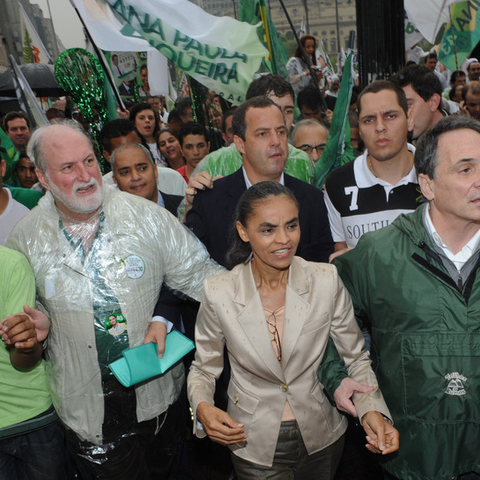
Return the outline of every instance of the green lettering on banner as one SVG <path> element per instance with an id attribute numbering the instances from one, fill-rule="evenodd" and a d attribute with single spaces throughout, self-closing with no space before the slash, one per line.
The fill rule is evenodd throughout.
<path id="1" fill-rule="evenodd" d="M 126 15 L 125 11 L 125 7 L 122 0 L 116 0 L 114 4 L 110 6 L 112 7 L 111 8 L 118 12 L 124 19 Z"/>
<path id="2" fill-rule="evenodd" d="M 177 47 L 179 44 L 180 43 L 188 43 L 190 37 L 181 33 L 180 31 L 176 30 L 175 31 L 175 36 L 173 41 L 173 45 Z"/>
<path id="3" fill-rule="evenodd" d="M 410 22 L 408 22 L 405 30 L 407 34 L 411 34 L 415 32 L 419 32 L 414 25 Z"/>
<path id="4" fill-rule="evenodd" d="M 173 62 L 176 63 L 176 53 L 174 49 L 168 45 L 160 42 L 154 45 L 153 45 L 158 51 Z"/>
<path id="5" fill-rule="evenodd" d="M 242 102 L 242 98 L 239 96 L 235 97 L 233 94 L 229 94 L 228 97 L 226 96 L 224 92 L 220 92 L 219 95 L 220 95 L 228 101 L 231 102 L 241 103 Z"/>
<path id="6" fill-rule="evenodd" d="M 198 59 L 197 58 L 196 69 L 195 67 L 195 72 L 201 75 L 208 76 L 208 74 L 210 70 L 211 62 L 208 62 L 204 60 Z"/>
<path id="7" fill-rule="evenodd" d="M 162 21 L 161 20 L 157 18 L 150 26 L 148 32 L 151 33 L 155 33 L 159 35 L 162 39 L 164 41 L 166 41 L 165 33 L 164 33 Z"/>
<path id="8" fill-rule="evenodd" d="M 192 51 L 197 51 L 199 56 L 204 56 L 203 45 L 196 40 L 192 39 L 191 39 L 187 45 L 185 46 L 185 50 L 187 51 L 194 50 Z"/>
<path id="9" fill-rule="evenodd" d="M 228 59 L 238 59 L 245 63 L 247 62 L 247 57 L 245 54 L 241 54 L 237 52 L 234 52 L 231 56 L 224 48 L 223 51 L 221 58 Z"/>
<path id="10" fill-rule="evenodd" d="M 439 52 L 440 53 L 445 56 L 451 55 L 453 52 L 453 46 L 452 37 L 450 36 L 444 36 L 440 47 Z"/>
<path id="11" fill-rule="evenodd" d="M 223 63 L 219 63 L 214 66 L 216 67 L 214 72 L 213 73 L 213 79 L 216 80 L 220 79 L 221 83 L 228 84 L 228 78 L 224 78 L 227 72 L 227 66 Z"/>
<path id="12" fill-rule="evenodd" d="M 213 77 L 214 80 L 220 80 L 224 84 L 228 85 L 232 79 L 238 82 L 237 63 L 234 63 L 230 69 L 225 63 L 217 63 Z"/>
<path id="13" fill-rule="evenodd" d="M 209 45 L 205 45 L 205 56 L 210 59 L 214 59 L 218 57 L 223 49 L 222 49 L 219 47 L 217 47 Z M 211 52 L 211 48 L 212 49 L 216 52 L 215 53 Z"/>
<path id="14" fill-rule="evenodd" d="M 143 35 L 142 37 L 133 27 L 126 23 L 123 27 L 122 26 L 121 32 L 123 35 L 128 36 L 134 38 L 139 38 L 143 39 Z"/>
<path id="15" fill-rule="evenodd" d="M 196 62 L 196 61 L 195 57 L 185 54 L 181 51 L 178 56 L 178 58 L 176 64 L 183 70 L 188 73 L 191 69 L 192 71 Z M 190 60 L 190 64 L 188 66 L 187 64 L 183 62 L 184 57 L 185 57 Z"/>
<path id="16" fill-rule="evenodd" d="M 234 80 L 237 84 L 239 80 L 238 78 L 237 63 L 234 63 L 231 68 L 228 75 L 228 82 L 229 84 L 231 80 Z"/>
<path id="17" fill-rule="evenodd" d="M 127 22 L 135 28 L 137 24 L 141 26 L 143 30 L 145 23 L 145 19 L 142 20 L 139 16 L 134 7 L 130 6 L 128 8 L 128 13 L 126 19 Z M 136 22 L 133 20 L 136 19 Z"/>

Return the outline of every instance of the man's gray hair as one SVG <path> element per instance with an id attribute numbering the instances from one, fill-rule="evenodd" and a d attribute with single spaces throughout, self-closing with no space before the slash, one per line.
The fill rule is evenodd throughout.
<path id="1" fill-rule="evenodd" d="M 113 151 L 111 155 L 110 162 L 113 174 L 115 177 L 115 169 L 116 155 L 129 148 L 137 148 L 141 150 L 155 167 L 155 162 L 152 157 L 150 150 L 138 143 L 126 142 L 118 147 Z"/>
<path id="2" fill-rule="evenodd" d="M 325 125 L 316 119 L 312 118 L 308 119 L 304 119 L 298 122 L 295 126 L 291 133 L 290 138 L 290 143 L 295 146 L 295 135 L 297 131 L 304 127 L 319 127 L 324 129 L 327 133 L 328 135 L 329 131 L 329 128 Z"/>
<path id="3" fill-rule="evenodd" d="M 438 153 L 438 141 L 441 135 L 453 131 L 464 129 L 472 130 L 480 134 L 480 121 L 470 117 L 462 116 L 449 116 L 440 120 L 437 124 L 422 135 L 418 142 L 414 158 L 415 167 L 418 174 L 425 174 L 434 180 L 436 173 L 436 168 L 439 162 Z"/>
<path id="4" fill-rule="evenodd" d="M 47 160 L 43 153 L 43 147 L 42 143 L 43 137 L 46 131 L 53 126 L 52 124 L 35 129 L 28 143 L 27 150 L 27 154 L 34 163 L 35 165 L 41 172 L 46 173 Z M 94 147 L 92 139 L 88 136 L 82 126 L 74 120 L 66 119 L 68 120 L 59 120 L 53 125 L 62 125 L 70 128 L 83 135 L 93 149 Z"/>

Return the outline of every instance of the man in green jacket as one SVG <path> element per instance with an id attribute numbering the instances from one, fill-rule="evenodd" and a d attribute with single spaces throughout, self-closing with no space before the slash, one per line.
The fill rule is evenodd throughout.
<path id="1" fill-rule="evenodd" d="M 390 409 L 396 426 L 400 433 L 400 450 L 383 459 L 388 478 L 410 480 L 480 479 L 480 280 L 476 278 L 480 260 L 480 122 L 464 117 L 449 117 L 442 120 L 420 138 L 414 158 L 422 193 L 429 202 L 411 214 L 399 216 L 389 227 L 364 235 L 355 249 L 335 259 L 339 272 L 353 299 L 357 319 L 371 330 L 372 338 L 371 354 L 379 385 Z M 319 372 L 320 379 L 329 388 L 327 361 Z"/>

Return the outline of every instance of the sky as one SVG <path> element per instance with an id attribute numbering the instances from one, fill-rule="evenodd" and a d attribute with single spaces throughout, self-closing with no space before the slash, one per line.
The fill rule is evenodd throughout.
<path id="1" fill-rule="evenodd" d="M 49 0 L 51 10 L 53 19 L 53 23 L 56 35 L 60 38 L 65 48 L 85 47 L 84 35 L 82 25 L 74 9 L 69 0 Z M 42 8 L 44 16 L 48 18 L 50 17 L 47 4 L 47 0 L 31 0 L 32 4 L 37 4 Z"/>

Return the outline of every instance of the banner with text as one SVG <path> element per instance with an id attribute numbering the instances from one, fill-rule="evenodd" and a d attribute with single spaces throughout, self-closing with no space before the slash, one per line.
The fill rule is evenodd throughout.
<path id="1" fill-rule="evenodd" d="M 438 57 L 439 61 L 452 71 L 459 69 L 463 63 L 468 57 L 480 40 L 480 0 L 470 0 L 457 3 L 451 7 L 451 15 L 452 23 L 447 24 L 438 53 Z"/>
<path id="2" fill-rule="evenodd" d="M 108 8 L 109 19 L 115 21 L 122 35 L 127 38 L 143 39 L 188 74 L 229 101 L 238 104 L 244 100 L 246 91 L 267 51 L 258 38 L 256 27 L 227 17 L 218 18 L 208 14 L 200 8 L 186 0 L 158 0 L 154 3 L 137 0 L 93 0 L 102 11 Z"/>

